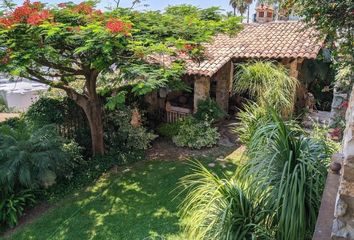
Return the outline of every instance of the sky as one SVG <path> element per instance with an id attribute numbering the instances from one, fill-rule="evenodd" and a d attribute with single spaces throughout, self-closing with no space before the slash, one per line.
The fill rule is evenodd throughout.
<path id="1" fill-rule="evenodd" d="M 191 4 L 198 7 L 205 8 L 213 6 L 219 6 L 226 11 L 233 11 L 229 4 L 229 0 L 143 0 L 141 4 L 136 8 L 141 10 L 145 9 L 152 10 L 150 9 L 157 10 L 162 10 L 169 5 L 187 4 Z M 104 9 L 106 7 L 112 6 L 115 4 L 113 0 L 101 0 L 100 8 Z M 56 4 L 62 2 L 66 2 L 70 0 L 41 0 L 43 2 L 51 3 L 52 4 Z M 132 0 L 121 0 L 121 7 L 130 7 Z M 15 0 L 15 2 L 19 4 L 23 2 L 23 0 Z M 251 16 L 255 7 L 251 5 Z M 81 2 L 84 0 L 72 0 L 70 1 L 77 2 Z M 147 7 L 143 5 L 148 5 Z"/>

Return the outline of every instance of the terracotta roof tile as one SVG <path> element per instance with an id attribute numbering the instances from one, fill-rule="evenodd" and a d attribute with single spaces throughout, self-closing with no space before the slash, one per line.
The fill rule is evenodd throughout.
<path id="1" fill-rule="evenodd" d="M 228 61 L 235 58 L 302 58 L 315 59 L 322 46 L 324 40 L 319 38 L 319 33 L 313 28 L 308 28 L 304 22 L 298 21 L 289 21 L 285 22 L 274 22 L 259 24 L 245 24 L 243 30 L 235 36 L 231 37 L 227 35 L 219 35 L 215 36 L 212 42 L 205 44 L 205 53 L 206 59 L 199 63 L 191 60 L 184 54 L 176 57 L 156 56 L 150 56 L 149 61 L 167 65 L 178 58 L 186 60 L 186 66 L 187 74 L 192 75 L 196 74 L 210 76 L 214 74 Z"/>

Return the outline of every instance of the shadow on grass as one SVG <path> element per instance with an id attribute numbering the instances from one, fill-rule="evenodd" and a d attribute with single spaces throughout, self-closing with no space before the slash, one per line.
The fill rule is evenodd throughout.
<path id="1" fill-rule="evenodd" d="M 127 169 L 121 173 L 108 176 L 103 178 L 92 187 L 60 202 L 56 208 L 50 211 L 33 223 L 21 229 L 12 235 L 10 239 L 123 239 L 129 240 L 140 239 L 182 239 L 180 229 L 178 213 L 178 206 L 184 198 L 183 194 L 176 197 L 177 193 L 176 189 L 179 179 L 190 172 L 190 167 L 184 162 L 161 162 L 157 161 L 141 163 L 131 169 Z M 236 167 L 231 161 L 222 167 L 218 165 L 212 169 L 221 173 L 221 169 L 234 171 Z M 211 159 L 204 159 L 202 162 L 208 165 Z"/>

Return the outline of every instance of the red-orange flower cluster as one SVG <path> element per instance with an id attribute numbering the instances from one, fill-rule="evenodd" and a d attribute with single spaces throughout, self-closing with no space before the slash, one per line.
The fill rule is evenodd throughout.
<path id="1" fill-rule="evenodd" d="M 26 0 L 23 4 L 23 5 L 18 7 L 11 13 L 7 16 L 2 18 L 0 18 L 0 25 L 2 25 L 6 27 L 7 28 L 11 27 L 13 24 L 22 23 L 26 23 L 32 25 L 38 25 L 51 18 L 51 15 L 49 11 L 43 9 L 43 4 L 39 2 L 35 2 L 31 3 L 30 0 Z"/>
<path id="2" fill-rule="evenodd" d="M 85 14 L 92 14 L 94 11 L 93 7 L 90 5 L 84 2 L 83 2 L 79 4 L 74 7 L 73 10 L 75 12 Z"/>
<path id="3" fill-rule="evenodd" d="M 112 33 L 122 33 L 126 35 L 129 34 L 130 31 L 132 27 L 133 26 L 129 23 L 123 22 L 122 20 L 118 19 L 117 19 L 112 18 L 108 20 L 106 24 L 107 29 Z"/>

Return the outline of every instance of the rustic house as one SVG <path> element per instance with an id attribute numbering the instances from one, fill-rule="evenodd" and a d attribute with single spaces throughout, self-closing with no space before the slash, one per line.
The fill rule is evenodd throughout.
<path id="1" fill-rule="evenodd" d="M 203 100 L 210 97 L 215 100 L 225 111 L 229 111 L 229 101 L 232 94 L 232 87 L 234 75 L 234 66 L 239 63 L 251 60 L 257 60 L 261 59 L 277 61 L 283 64 L 288 68 L 291 76 L 299 79 L 301 74 L 302 67 L 306 61 L 315 61 L 320 53 L 324 42 L 324 40 L 314 28 L 307 27 L 305 23 L 297 21 L 278 22 L 254 23 L 245 25 L 242 31 L 235 36 L 221 35 L 215 36 L 212 42 L 205 44 L 205 54 L 206 58 L 201 62 L 195 62 L 183 55 L 175 57 L 168 57 L 159 55 L 151 57 L 151 61 L 168 64 L 178 58 L 183 58 L 186 62 L 186 74 L 183 79 L 191 87 L 192 91 L 188 92 L 172 92 L 167 89 L 160 89 L 160 91 L 150 94 L 147 99 L 151 106 L 152 110 L 162 109 L 166 112 L 168 121 L 173 121 L 183 116 L 191 114 L 197 110 L 198 101 Z M 306 90 L 304 84 L 298 88 L 297 101 L 303 105 Z"/>

